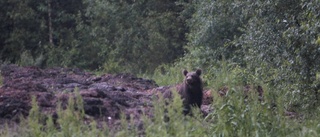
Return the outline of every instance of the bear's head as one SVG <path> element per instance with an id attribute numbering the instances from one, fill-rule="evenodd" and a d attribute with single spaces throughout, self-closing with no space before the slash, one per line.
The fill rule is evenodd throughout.
<path id="1" fill-rule="evenodd" d="M 201 85 L 202 81 L 200 77 L 200 76 L 202 72 L 202 70 L 200 69 L 198 69 L 194 72 L 188 72 L 187 70 L 183 70 L 183 74 L 185 77 L 185 83 L 188 85 Z"/>

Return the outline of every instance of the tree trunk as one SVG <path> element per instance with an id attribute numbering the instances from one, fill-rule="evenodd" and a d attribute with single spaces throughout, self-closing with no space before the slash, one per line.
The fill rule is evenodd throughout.
<path id="1" fill-rule="evenodd" d="M 51 45 L 55 45 L 53 43 L 53 34 L 52 21 L 51 10 L 52 12 L 51 7 L 51 0 L 48 0 L 47 2 L 48 6 L 47 4 L 48 8 L 48 22 L 49 36 L 49 42 Z"/>

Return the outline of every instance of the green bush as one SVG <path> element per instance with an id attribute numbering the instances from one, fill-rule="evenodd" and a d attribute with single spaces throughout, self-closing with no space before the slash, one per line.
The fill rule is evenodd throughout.
<path id="1" fill-rule="evenodd" d="M 213 110 L 204 118 L 199 118 L 204 121 L 200 122 L 197 131 L 202 131 L 197 135 L 204 136 L 316 136 L 319 134 L 319 130 L 317 130 L 318 124 L 312 121 L 320 118 L 318 115 L 310 115 L 302 111 L 295 111 L 297 110 L 292 108 L 294 101 L 287 101 L 295 97 L 288 96 L 288 91 L 294 87 L 285 87 L 280 88 L 273 84 L 267 83 L 266 76 L 260 75 L 261 71 L 259 70 L 255 71 L 254 73 L 244 68 L 239 65 L 230 63 L 226 61 L 221 61 L 218 67 L 204 68 L 203 80 L 208 85 L 204 88 L 209 88 L 213 92 L 214 102 L 210 106 Z M 148 123 L 151 133 L 162 136 L 167 136 L 180 135 L 180 133 L 188 133 L 184 136 L 197 136 L 187 131 L 194 131 L 194 129 L 186 126 L 190 120 L 191 123 L 196 123 L 200 121 L 192 119 L 184 118 L 182 124 L 179 117 L 177 117 L 170 115 L 175 121 L 164 124 L 165 122 L 161 123 L 163 119 L 154 120 L 154 121 L 146 119 Z M 157 70 L 153 78 L 166 84 L 172 84 L 178 81 L 182 81 L 183 75 L 176 70 L 181 69 L 180 64 L 186 64 L 182 61 L 173 66 L 169 66 L 163 67 L 163 70 Z M 260 103 L 256 89 L 257 84 L 258 85 L 262 86 L 264 91 L 264 101 Z M 228 87 L 229 91 L 226 97 L 219 97 L 217 91 L 223 86 Z M 249 90 L 249 94 L 247 99 L 244 98 L 244 85 L 249 85 L 254 86 Z M 278 77 L 278 70 L 275 70 L 267 76 L 271 79 Z M 174 133 L 170 134 L 167 131 L 166 124 L 170 127 L 172 123 L 175 128 Z M 169 107 L 161 104 L 161 100 L 155 104 L 155 108 Z M 162 110 L 157 110 L 155 114 L 165 115 Z M 319 112 L 319 110 L 315 110 L 311 113 L 315 114 Z M 192 65 L 186 65 L 185 68 L 192 68 Z M 171 82 L 165 83 L 173 79 L 176 79 Z M 161 118 L 160 116 L 156 116 L 156 118 Z M 175 110 L 171 108 L 168 110 Z M 287 113 L 292 113 L 292 115 Z M 180 115 L 176 113 L 175 115 Z"/>

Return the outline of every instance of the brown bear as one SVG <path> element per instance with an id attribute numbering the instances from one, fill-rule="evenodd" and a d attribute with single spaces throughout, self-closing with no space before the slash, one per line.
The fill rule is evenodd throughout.
<path id="1" fill-rule="evenodd" d="M 185 77 L 183 82 L 178 90 L 183 100 L 183 111 L 184 115 L 191 114 L 190 112 L 191 110 L 191 106 L 195 106 L 196 107 L 201 108 L 203 96 L 203 85 L 202 80 L 200 76 L 202 72 L 202 70 L 200 69 L 198 69 L 194 72 L 188 72 L 187 70 L 183 70 L 183 74 Z"/>

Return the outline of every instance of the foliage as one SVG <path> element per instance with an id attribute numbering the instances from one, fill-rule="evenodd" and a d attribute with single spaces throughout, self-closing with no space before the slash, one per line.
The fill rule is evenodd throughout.
<path id="1" fill-rule="evenodd" d="M 319 61 L 318 59 L 320 55 L 319 45 L 315 43 L 319 33 L 319 15 L 312 10 L 319 9 L 319 1 L 310 2 L 304 1 L 303 2 L 295 1 L 288 2 L 278 1 L 280 2 L 272 3 L 264 2 L 256 4 L 252 11 L 256 16 L 250 19 L 246 27 L 245 33 L 241 36 L 237 42 L 243 47 L 243 51 L 247 51 L 246 53 L 245 60 L 247 67 L 250 71 L 259 71 L 259 75 L 265 79 L 265 82 L 275 85 L 280 88 L 285 88 L 289 90 L 288 94 L 298 94 L 298 97 L 289 100 L 294 100 L 292 105 L 299 105 L 299 108 L 305 109 L 306 108 L 314 108 L 319 102 L 319 96 L 317 93 L 319 89 L 316 88 L 319 83 L 316 79 L 316 74 L 319 69 Z M 260 10 L 253 10 L 255 9 L 262 9 Z M 283 14 L 276 14 L 280 12 Z"/>
<path id="2" fill-rule="evenodd" d="M 5 0 L 0 3 L 3 12 L 0 13 L 1 23 L 1 28 L 0 45 L 0 60 L 23 65 L 38 65 L 42 67 L 62 66 L 65 67 L 78 67 L 83 69 L 113 71 L 117 69 L 117 65 L 122 67 L 117 72 L 124 71 L 136 73 L 141 72 L 152 72 L 159 65 L 167 63 L 171 63 L 177 58 L 183 56 L 183 46 L 186 42 L 185 35 L 187 31 L 185 24 L 186 17 L 181 14 L 183 7 L 174 3 L 177 1 L 158 1 L 154 0 L 150 1 L 114 1 L 110 0 L 106 1 L 97 0 L 65 1 L 58 0 L 58 1 L 47 0 L 38 2 L 34 0 L 20 1 L 15 1 Z M 31 60 L 41 57 L 41 61 L 37 63 Z M 24 60 L 27 55 L 29 60 Z"/>
<path id="3" fill-rule="evenodd" d="M 247 23 L 248 17 L 243 15 L 243 11 L 248 3 L 246 2 L 235 1 L 225 0 L 218 0 L 216 1 L 197 1 L 192 3 L 192 7 L 195 7 L 195 11 L 192 17 L 187 22 L 190 28 L 190 32 L 188 35 L 188 43 L 187 48 L 190 53 L 187 55 L 187 59 L 194 59 L 201 62 L 198 63 L 205 65 L 203 67 L 209 67 L 210 63 L 214 63 L 217 61 L 225 59 L 231 59 L 236 61 L 240 59 L 233 56 L 237 55 L 241 56 L 241 54 L 237 54 L 237 50 L 239 47 L 230 43 L 243 33 L 241 30 L 243 24 Z"/>
<path id="4" fill-rule="evenodd" d="M 104 69 L 109 70 L 113 68 L 112 64 L 123 67 L 120 70 L 137 73 L 147 71 L 151 72 L 159 65 L 172 62 L 173 60 L 182 55 L 182 46 L 185 42 L 184 38 L 183 19 L 179 19 L 179 11 L 174 7 L 178 7 L 173 2 L 157 1 L 142 1 L 136 2 L 114 1 L 101 1 L 98 0 L 94 1 L 88 1 L 88 8 L 86 15 L 89 19 L 91 23 L 91 30 L 90 34 L 95 35 L 94 42 L 99 45 L 102 46 L 101 51 L 98 55 L 103 55 L 106 60 L 104 66 L 103 64 Z"/>
<path id="5" fill-rule="evenodd" d="M 192 68 L 200 67 L 208 72 L 208 77 L 217 78 L 213 76 L 218 75 L 215 70 L 226 68 L 225 61 L 230 67 L 230 72 L 234 69 L 240 70 L 243 79 L 242 83 L 267 83 L 279 89 L 286 89 L 287 99 L 292 109 L 307 110 L 312 110 L 318 106 L 320 81 L 315 77 L 319 71 L 319 63 L 320 49 L 317 43 L 319 32 L 319 1 L 250 1 L 239 1 L 218 0 L 214 1 L 206 1 L 192 2 L 191 4 L 195 11 L 192 17 L 187 21 L 191 31 L 188 35 L 188 43 L 186 47 L 188 52 L 183 58 L 179 60 L 176 66 L 178 68 L 182 65 Z"/>

